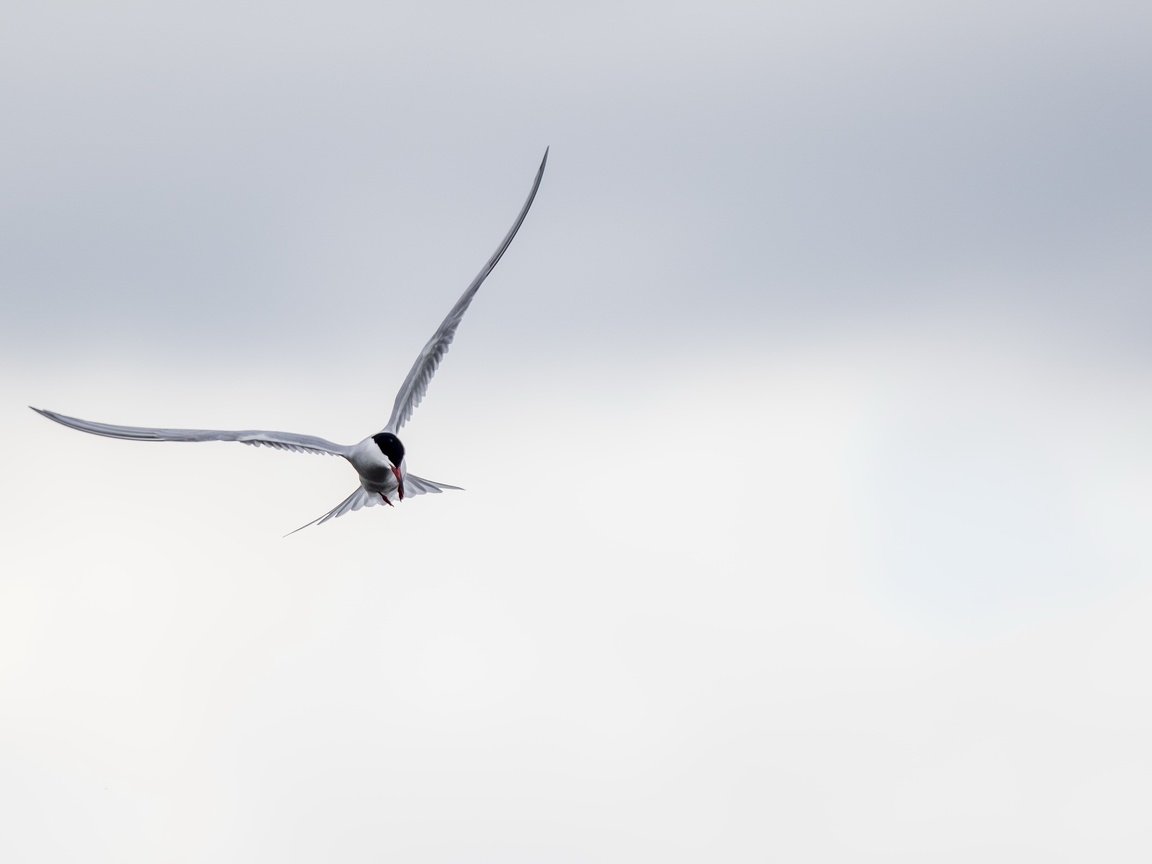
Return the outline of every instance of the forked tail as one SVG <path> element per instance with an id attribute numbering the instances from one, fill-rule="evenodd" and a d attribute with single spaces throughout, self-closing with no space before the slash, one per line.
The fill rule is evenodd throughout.
<path id="1" fill-rule="evenodd" d="M 321 524 L 350 512 L 382 503 L 378 495 L 370 493 L 359 485 L 356 490 L 333 509 L 283 536 L 290 536 L 307 527 Z M 405 487 L 409 497 L 428 493 L 437 494 L 447 490 L 464 491 L 459 487 L 428 480 L 409 473 L 405 474 Z"/>
<path id="2" fill-rule="evenodd" d="M 343 515 L 348 512 L 358 510 L 366 506 L 373 506 L 376 502 L 375 497 L 368 493 L 362 486 L 358 486 L 350 495 L 334 508 L 326 513 L 290 532 L 284 536 L 286 537 L 313 525 L 319 525 Z"/>

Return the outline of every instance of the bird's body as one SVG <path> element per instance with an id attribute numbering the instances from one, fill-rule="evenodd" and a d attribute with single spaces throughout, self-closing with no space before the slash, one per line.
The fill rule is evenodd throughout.
<path id="1" fill-rule="evenodd" d="M 391 416 L 383 430 L 352 445 L 343 445 L 315 436 L 264 430 L 227 431 L 122 426 L 88 421 L 37 408 L 31 409 L 58 423 L 91 434 L 130 440 L 161 441 L 234 441 L 254 446 L 266 446 L 285 450 L 341 456 L 356 470 L 361 483 L 349 497 L 327 513 L 302 527 L 322 523 L 363 507 L 379 504 L 393 505 L 409 496 L 460 488 L 418 477 L 407 472 L 406 451 L 396 433 L 407 421 L 423 397 L 430 381 L 453 339 L 456 330 L 475 294 L 515 237 L 533 202 L 547 162 L 547 149 L 529 194 L 515 222 L 496 251 L 462 295 L 420 353 L 396 395 Z"/>
<path id="2" fill-rule="evenodd" d="M 353 447 L 348 459 L 359 475 L 361 482 L 369 492 L 391 495 L 398 490 L 399 480 L 392 470 L 392 464 L 370 437 Z M 405 471 L 406 467 L 402 461 L 401 472 Z"/>
<path id="3" fill-rule="evenodd" d="M 403 499 L 404 477 L 407 472 L 403 446 L 395 436 L 390 436 L 395 445 L 389 447 L 390 441 L 382 445 L 377 439 L 382 437 L 378 435 L 364 439 L 349 450 L 348 460 L 357 471 L 363 488 L 371 494 L 379 495 L 385 503 L 391 503 L 394 496 Z"/>

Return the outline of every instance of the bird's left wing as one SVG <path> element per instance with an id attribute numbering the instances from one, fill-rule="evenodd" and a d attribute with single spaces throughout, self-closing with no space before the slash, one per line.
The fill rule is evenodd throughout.
<path id="1" fill-rule="evenodd" d="M 438 329 L 421 351 L 396 395 L 391 417 L 383 431 L 396 432 L 407 422 L 427 391 L 428 386 L 443 357 L 447 352 L 457 329 L 475 294 L 508 248 L 524 220 L 536 196 L 548 158 L 547 148 L 529 194 L 513 225 L 497 249 L 450 311 Z"/>
<path id="2" fill-rule="evenodd" d="M 77 430 L 102 436 L 129 440 L 194 442 L 213 441 L 234 441 L 253 446 L 265 446 L 292 451 L 347 456 L 351 448 L 314 436 L 275 431 L 253 430 L 233 431 L 159 428 L 124 426 L 93 422 L 30 406 L 32 410 L 53 421 Z"/>

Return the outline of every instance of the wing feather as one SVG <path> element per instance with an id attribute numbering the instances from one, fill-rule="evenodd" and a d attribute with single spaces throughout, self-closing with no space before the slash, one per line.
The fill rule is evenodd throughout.
<path id="1" fill-rule="evenodd" d="M 514 223 L 502 242 L 453 307 L 432 337 L 421 351 L 400 388 L 396 396 L 391 416 L 384 430 L 395 433 L 407 422 L 423 398 L 431 380 L 454 338 L 455 333 L 475 294 L 496 265 L 515 237 L 533 202 L 540 184 L 549 154 L 547 148 L 529 194 Z"/>

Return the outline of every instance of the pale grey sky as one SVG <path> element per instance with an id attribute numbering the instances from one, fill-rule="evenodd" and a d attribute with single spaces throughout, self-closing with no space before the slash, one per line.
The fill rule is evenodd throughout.
<path id="1" fill-rule="evenodd" d="M 982 317 L 1018 316 L 1026 327 L 1074 325 L 1080 337 L 1147 345 L 1132 323 L 1147 318 L 1149 166 L 1152 14 L 1135 4 L 956 3 L 811 4 L 800 10 L 760 3 L 608 4 L 569 10 L 520 4 L 308 5 L 291 15 L 279 4 L 18 4 L 6 16 L 0 97 L 10 124 L 4 139 L 3 278 L 16 314 L 4 316 L 5 344 L 22 343 L 31 320 L 81 343 L 85 354 L 141 327 L 170 350 L 193 351 L 207 339 L 225 355 L 242 355 L 253 338 L 279 348 L 371 342 L 371 320 L 341 311 L 392 288 L 417 315 L 436 316 L 445 290 L 467 280 L 498 235 L 540 150 L 551 142 L 559 164 L 532 227 L 536 237 L 507 266 L 531 280 L 500 318 L 560 324 L 561 335 L 583 341 L 592 331 L 626 352 L 637 340 L 669 351 L 686 338 L 724 340 L 735 325 L 747 336 L 877 314 L 884 319 L 962 309 Z M 551 332 L 532 347 L 569 352 L 570 343 Z"/>
<path id="2" fill-rule="evenodd" d="M 1137 3 L 887 3 L 317 4 L 7 3 L 0 28 L 0 417 L 7 428 L 0 585 L 0 860 L 17 862 L 444 861 L 1144 861 L 1152 851 L 1147 657 L 1152 599 L 1152 372 L 1148 348 L 1152 168 L 1152 11 Z M 536 207 L 473 307 L 405 438 L 412 470 L 469 491 L 360 513 L 282 541 L 279 535 L 336 504 L 356 481 L 337 461 L 222 445 L 153 446 L 81 436 L 31 414 L 28 403 L 111 423 L 290 429 L 351 441 L 378 429 L 416 352 L 509 226 L 546 144 L 553 150 Z"/>

